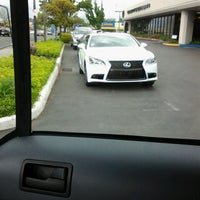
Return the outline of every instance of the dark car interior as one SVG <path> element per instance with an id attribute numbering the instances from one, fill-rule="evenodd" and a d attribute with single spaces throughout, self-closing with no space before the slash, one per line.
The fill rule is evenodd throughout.
<path id="1" fill-rule="evenodd" d="M 11 17 L 12 25 L 12 32 L 15 78 L 16 100 L 16 128 L 0 140 L 0 200 L 58 200 L 67 199 L 78 200 L 82 199 L 87 200 L 161 200 L 194 200 L 200 199 L 200 140 L 162 138 L 135 136 L 120 135 L 62 132 L 32 131 L 31 124 L 31 82 L 30 59 L 29 23 L 28 12 L 28 0 L 19 0 L 21 1 L 10 0 Z"/>

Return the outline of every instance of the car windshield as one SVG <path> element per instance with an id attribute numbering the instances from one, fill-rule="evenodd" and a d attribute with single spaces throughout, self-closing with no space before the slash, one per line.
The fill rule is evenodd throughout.
<path id="1" fill-rule="evenodd" d="M 119 35 L 115 35 L 111 34 L 113 35 L 98 35 L 92 36 L 89 45 L 91 47 L 130 47 L 139 46 L 137 42 L 131 37 L 129 36 Z"/>
<path id="2" fill-rule="evenodd" d="M 74 30 L 74 34 L 86 34 L 91 32 L 92 30 L 88 28 L 89 29 L 85 28 L 77 28 Z"/>
<path id="3" fill-rule="evenodd" d="M 9 22 L 10 9 L 4 9 L 10 7 L 10 0 L 1 0 L 0 19 L 0 135 L 14 129 L 16 124 L 15 91 L 14 65 L 16 61 L 23 61 L 22 55 L 30 52 L 31 84 L 32 131 L 54 131 L 76 133 L 86 133 L 143 136 L 151 137 L 200 139 L 200 30 L 200 8 L 199 1 L 194 0 L 166 1 L 164 6 L 159 0 L 141 1 L 137 4 L 132 1 L 128 1 L 129 6 L 125 6 L 124 1 L 120 0 L 120 9 L 114 9 L 115 2 L 108 5 L 110 1 L 104 1 L 102 5 L 97 2 L 97 6 L 91 1 L 93 12 L 85 12 L 84 16 L 80 13 L 84 10 L 78 2 L 66 0 L 60 1 L 36 1 L 36 9 L 33 13 L 33 1 L 29 1 L 29 13 L 26 37 L 21 38 L 20 44 L 16 43 L 19 51 L 15 51 L 15 61 L 13 61 L 13 46 L 12 42 L 13 22 Z M 22 104 L 19 109 L 23 114 L 25 93 L 16 100 Z M 74 37 L 73 33 L 85 34 L 82 38 Z M 100 33 L 90 33 L 92 29 L 100 30 Z M 30 46 L 22 46 L 27 39 Z M 20 33 L 14 39 L 19 42 Z M 20 89 L 27 86 L 21 82 Z M 19 25 L 20 21 L 15 28 L 15 34 Z M 17 75 L 21 74 L 22 68 L 20 68 Z M 77 24 L 82 26 L 74 29 Z M 105 10 L 100 8 L 105 5 Z"/>

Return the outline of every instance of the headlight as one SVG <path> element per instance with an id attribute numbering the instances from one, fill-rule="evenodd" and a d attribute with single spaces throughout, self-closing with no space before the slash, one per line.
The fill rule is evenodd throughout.
<path id="1" fill-rule="evenodd" d="M 93 57 L 89 57 L 89 63 L 93 65 L 105 65 L 105 62 L 104 61 Z"/>
<path id="2" fill-rule="evenodd" d="M 157 62 L 155 57 L 153 58 L 151 58 L 147 59 L 145 63 L 147 64 L 147 65 L 156 63 Z"/>
<path id="3" fill-rule="evenodd" d="M 75 38 L 72 39 L 74 40 L 72 41 L 77 42 L 77 39 Z"/>

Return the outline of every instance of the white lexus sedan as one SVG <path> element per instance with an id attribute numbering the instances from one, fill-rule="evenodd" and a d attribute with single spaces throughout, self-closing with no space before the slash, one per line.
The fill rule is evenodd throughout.
<path id="1" fill-rule="evenodd" d="M 81 39 L 81 42 L 78 46 L 79 69 L 81 74 L 84 73 L 85 77 L 86 87 L 98 82 L 101 83 L 143 82 L 142 83 L 147 86 L 152 86 L 157 79 L 157 64 L 156 59 L 153 53 L 145 49 L 146 43 L 141 43 L 135 39 L 132 35 L 124 33 L 103 33 L 99 34 L 91 34 L 87 35 Z"/>

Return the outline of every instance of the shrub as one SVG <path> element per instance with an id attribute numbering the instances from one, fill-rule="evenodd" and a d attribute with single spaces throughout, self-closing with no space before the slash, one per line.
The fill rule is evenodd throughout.
<path id="1" fill-rule="evenodd" d="M 55 58 L 59 57 L 61 49 L 63 45 L 63 42 L 59 40 L 50 40 L 52 39 L 45 41 L 40 41 L 35 43 L 34 45 L 36 48 L 36 55 L 40 56 L 44 56 L 48 58 L 52 57 Z"/>
<path id="2" fill-rule="evenodd" d="M 140 34 L 135 32 L 131 34 L 136 37 L 137 37 L 152 38 L 157 39 L 171 43 L 178 43 L 178 41 L 170 38 L 161 34 L 151 34 L 153 35 L 145 34 Z"/>
<path id="3" fill-rule="evenodd" d="M 15 100 L 14 81 L 14 72 L 13 61 L 13 57 L 11 56 L 7 57 L 1 57 L 0 60 L 0 117 L 6 116 L 14 114 L 15 110 Z"/>
<path id="4" fill-rule="evenodd" d="M 0 82 L 0 98 L 4 98 L 8 95 L 12 97 L 12 99 L 15 95 L 14 88 L 14 79 L 12 78 L 4 78 L 6 79 L 1 79 Z"/>
<path id="5" fill-rule="evenodd" d="M 42 89 L 42 88 L 46 83 L 50 75 L 54 68 L 55 64 L 55 59 L 46 59 L 45 57 L 31 56 L 31 72 L 32 80 L 31 84 L 32 94 L 32 106 L 37 99 L 38 99 L 39 93 Z"/>
<path id="6" fill-rule="evenodd" d="M 67 43 L 69 43 L 71 40 L 72 39 L 71 34 L 67 33 L 62 33 L 60 38 L 62 42 Z"/>
<path id="7" fill-rule="evenodd" d="M 13 62 L 10 61 L 14 59 L 11 57 L 0 58 L 0 117 L 8 116 L 14 114 L 15 112 L 15 100 L 14 81 Z M 50 75 L 54 68 L 55 64 L 55 59 L 48 59 L 42 56 L 41 57 L 35 56 L 31 56 L 31 72 L 32 78 L 31 82 L 32 96 L 32 106 L 37 99 L 38 99 L 39 93 L 42 89 L 42 88 L 46 83 Z"/>
<path id="8" fill-rule="evenodd" d="M 33 55 L 37 55 L 37 48 L 33 43 L 30 47 L 30 53 Z"/>
<path id="9" fill-rule="evenodd" d="M 13 57 L 11 56 L 7 57 L 1 57 L 0 60 L 0 79 L 2 79 L 12 77 L 14 76 L 14 72 L 13 61 Z"/>
<path id="10" fill-rule="evenodd" d="M 194 41 L 193 41 L 189 44 L 196 44 L 200 45 L 200 40 L 196 40 Z"/>
<path id="11" fill-rule="evenodd" d="M 15 108 L 15 98 L 14 83 L 14 79 L 12 78 L 3 78 L 5 79 L 0 79 L 0 117 L 6 116 L 14 114 Z"/>
<path id="12" fill-rule="evenodd" d="M 5 98 L 1 98 L 0 101 L 0 117 L 3 117 L 13 115 L 15 112 L 15 99 L 13 98 L 7 97 Z"/>

